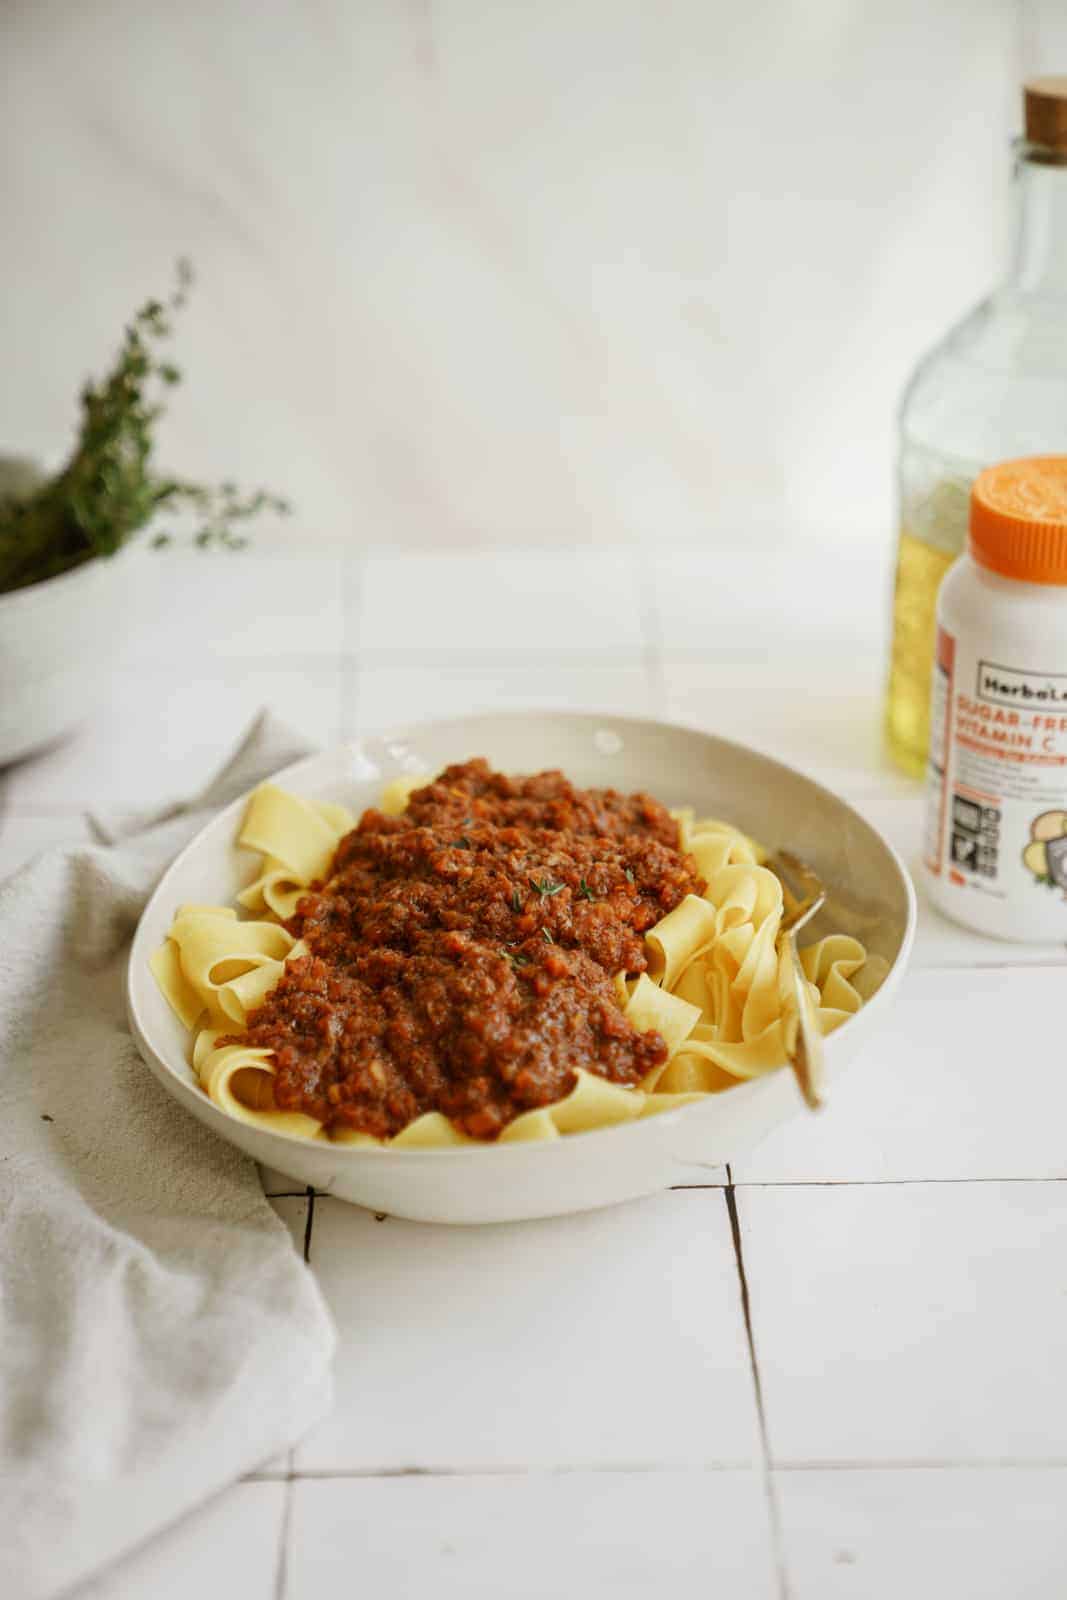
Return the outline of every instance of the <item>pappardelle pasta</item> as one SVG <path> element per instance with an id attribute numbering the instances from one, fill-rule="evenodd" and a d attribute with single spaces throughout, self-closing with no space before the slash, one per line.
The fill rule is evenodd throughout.
<path id="1" fill-rule="evenodd" d="M 292 1135 L 358 1145 L 426 1148 L 555 1138 L 684 1106 L 785 1066 L 797 1022 L 792 985 L 779 945 L 783 892 L 759 845 L 731 823 L 667 810 L 648 796 L 576 789 L 558 772 L 512 780 L 473 760 L 439 775 L 396 779 L 359 822 L 344 806 L 313 802 L 266 783 L 252 794 L 237 843 L 261 857 L 257 873 L 232 906 L 182 906 L 151 966 L 161 990 L 192 1038 L 192 1064 L 200 1085 L 216 1105 L 237 1119 Z M 855 1013 L 880 985 L 888 966 L 848 935 L 830 934 L 800 952 L 821 1029 L 828 1034 Z"/>

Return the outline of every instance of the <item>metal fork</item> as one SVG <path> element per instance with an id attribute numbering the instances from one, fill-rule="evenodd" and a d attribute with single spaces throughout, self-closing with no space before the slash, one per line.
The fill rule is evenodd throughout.
<path id="1" fill-rule="evenodd" d="M 816 1110 L 824 1104 L 824 1055 L 822 1038 L 810 990 L 799 959 L 797 934 L 821 909 L 826 899 L 826 890 L 814 870 L 789 851 L 780 850 L 765 863 L 782 882 L 784 909 L 777 947 L 784 952 L 796 1003 L 797 1025 L 790 1059 L 794 1074 L 805 1102 L 810 1109 Z M 794 893 L 793 882 L 801 892 Z"/>

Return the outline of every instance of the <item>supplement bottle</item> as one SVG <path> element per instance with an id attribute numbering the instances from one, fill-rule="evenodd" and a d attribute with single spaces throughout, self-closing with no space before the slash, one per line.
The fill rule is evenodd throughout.
<path id="1" fill-rule="evenodd" d="M 1025 137 L 1015 143 L 1014 241 L 1008 273 L 994 292 L 950 331 L 919 363 L 906 389 L 900 412 L 899 533 L 893 616 L 893 638 L 886 704 L 886 743 L 897 766 L 920 778 L 925 770 L 937 595 L 943 578 L 966 543 L 970 484 L 982 468 L 1005 459 L 1062 450 L 1067 442 L 1067 78 L 1045 78 L 1025 85 Z"/>
<path id="2" fill-rule="evenodd" d="M 1067 941 L 1067 456 L 1046 456 L 1007 462 L 979 473 L 971 491 L 969 549 L 951 568 L 940 590 L 930 715 L 925 873 L 931 898 L 949 917 L 996 938 L 1024 941 Z"/>

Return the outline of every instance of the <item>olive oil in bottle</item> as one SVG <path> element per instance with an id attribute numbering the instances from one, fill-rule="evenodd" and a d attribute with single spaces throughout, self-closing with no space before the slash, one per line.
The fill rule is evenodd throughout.
<path id="1" fill-rule="evenodd" d="M 928 497 L 902 510 L 894 591 L 893 633 L 886 715 L 886 738 L 895 763 L 911 775 L 921 778 L 925 771 L 929 732 L 931 670 L 935 646 L 937 601 L 941 582 L 963 545 L 966 536 L 969 481 L 973 474 L 957 477 L 942 477 Z"/>
<path id="2" fill-rule="evenodd" d="M 906 390 L 900 413 L 899 502 L 900 524 L 891 657 L 886 708 L 886 744 L 895 763 L 913 776 L 924 773 L 929 739 L 928 709 L 932 671 L 936 604 L 942 579 L 966 541 L 969 490 L 980 469 L 998 460 L 1067 451 L 1067 77 L 1033 80 L 1024 91 L 1026 136 L 1016 142 L 1014 176 L 1015 240 L 1010 269 L 1003 283 L 921 361 Z"/>

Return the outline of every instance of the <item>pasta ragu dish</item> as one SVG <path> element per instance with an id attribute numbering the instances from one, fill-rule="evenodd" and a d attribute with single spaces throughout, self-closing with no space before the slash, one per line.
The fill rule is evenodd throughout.
<path id="1" fill-rule="evenodd" d="M 198 1030 L 192 1058 L 202 1086 L 226 1111 L 291 1132 L 352 1143 L 434 1144 L 553 1136 L 683 1104 L 783 1064 L 795 1014 L 778 966 L 782 889 L 754 843 L 730 825 L 671 812 L 649 795 L 576 788 L 559 772 L 506 777 L 478 759 L 449 767 L 432 780 L 401 781 L 356 822 L 339 806 L 318 806 L 267 784 L 253 796 L 239 840 L 263 855 L 261 874 L 239 898 L 260 919 L 242 920 L 224 906 L 180 910 L 153 969 L 185 1026 Z M 885 972 L 855 941 L 837 934 L 803 952 L 824 1032 L 856 1010 Z"/>
<path id="2" fill-rule="evenodd" d="M 287 926 L 310 953 L 287 966 L 278 985 L 248 1021 L 246 1041 L 275 1053 L 275 1102 L 283 1109 L 305 1112 L 325 1124 L 391 1137 L 425 1111 L 440 1111 L 473 1138 L 493 1138 L 519 1113 L 560 1100 L 573 1088 L 576 1064 L 614 1083 L 635 1085 L 666 1061 L 667 1046 L 657 1031 L 639 1031 L 620 1010 L 614 974 L 638 975 L 648 969 L 643 934 L 704 882 L 679 848 L 678 824 L 661 805 L 645 797 L 575 790 L 558 772 L 511 780 L 475 761 L 451 768 L 415 795 L 399 818 L 369 810 L 337 849 L 327 884 L 303 898 Z"/>

